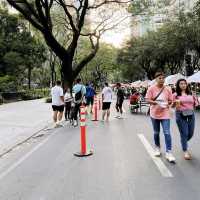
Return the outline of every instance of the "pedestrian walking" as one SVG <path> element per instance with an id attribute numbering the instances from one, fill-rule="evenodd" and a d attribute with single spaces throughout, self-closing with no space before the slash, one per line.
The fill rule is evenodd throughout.
<path id="1" fill-rule="evenodd" d="M 78 124 L 78 119 L 77 121 L 78 115 L 79 112 L 80 114 L 80 107 L 84 99 L 85 93 L 86 95 L 86 90 L 85 86 L 81 83 L 81 79 L 79 77 L 76 81 L 76 83 L 73 88 L 74 96 L 74 101 L 75 105 L 74 110 L 74 118 L 73 116 L 74 122 L 74 126 L 77 126 Z"/>
<path id="2" fill-rule="evenodd" d="M 118 83 L 116 84 L 117 90 L 117 95 L 116 108 L 117 114 L 116 118 L 120 118 L 118 119 L 122 118 L 123 110 L 122 105 L 123 107 L 124 96 L 125 96 L 124 94 L 124 90 L 122 88 L 120 83 Z"/>
<path id="3" fill-rule="evenodd" d="M 94 97 L 96 94 L 95 90 L 93 86 L 93 84 L 87 84 L 86 87 L 86 96 L 85 94 L 86 102 L 87 110 L 88 112 L 90 108 L 90 113 L 92 113 L 94 101 Z"/>
<path id="4" fill-rule="evenodd" d="M 161 157 L 161 153 L 160 146 L 161 148 L 160 141 L 160 125 L 162 125 L 164 135 L 165 139 L 166 151 L 165 158 L 170 162 L 175 162 L 175 158 L 172 153 L 172 142 L 170 130 L 170 106 L 172 103 L 173 97 L 171 89 L 165 86 L 164 87 L 165 78 L 164 73 L 159 71 L 155 73 L 155 75 L 156 83 L 148 89 L 146 96 L 146 100 L 150 105 L 150 115 L 152 123 L 154 134 L 155 152 L 155 156 L 159 157 L 160 155 Z"/>
<path id="5" fill-rule="evenodd" d="M 67 88 L 64 96 L 65 108 L 65 119 L 66 121 L 70 120 L 71 105 L 71 104 L 73 100 L 73 98 L 70 92 L 70 89 Z"/>
<path id="6" fill-rule="evenodd" d="M 104 121 L 105 119 L 105 115 L 106 117 L 106 121 L 108 122 L 109 121 L 110 113 L 110 108 L 112 101 L 112 90 L 109 86 L 108 83 L 105 83 L 105 85 L 102 91 L 102 103 L 103 101 L 102 106 L 102 121 Z"/>
<path id="7" fill-rule="evenodd" d="M 192 156 L 189 150 L 188 149 L 188 142 L 190 141 L 194 134 L 195 124 L 195 115 L 194 110 L 197 105 L 198 107 L 198 99 L 196 96 L 192 95 L 192 93 L 186 80 L 184 79 L 179 79 L 176 85 L 176 93 L 174 93 L 174 105 L 176 108 L 176 121 L 180 134 L 181 143 L 185 161 L 186 160 L 191 160 Z"/>
<path id="8" fill-rule="evenodd" d="M 57 80 L 59 81 L 56 81 L 56 85 L 51 89 L 52 103 L 53 114 L 54 126 L 55 127 L 61 126 L 60 122 L 61 122 L 63 116 L 64 106 L 64 97 L 63 90 L 61 86 L 61 81 Z"/>

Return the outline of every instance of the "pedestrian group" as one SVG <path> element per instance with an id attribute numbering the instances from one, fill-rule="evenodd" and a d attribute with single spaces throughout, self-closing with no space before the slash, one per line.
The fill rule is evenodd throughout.
<path id="1" fill-rule="evenodd" d="M 170 120 L 172 116 L 171 108 L 175 108 L 176 121 L 180 135 L 180 140 L 183 152 L 183 156 L 185 160 L 191 160 L 192 158 L 191 152 L 188 144 L 194 134 L 195 124 L 195 107 L 199 105 L 198 98 L 194 95 L 193 95 L 187 82 L 185 79 L 178 80 L 174 94 L 169 86 L 164 86 L 165 80 L 165 75 L 161 70 L 155 73 L 156 83 L 147 89 L 145 99 L 150 105 L 149 113 L 153 129 L 153 136 L 155 148 L 154 154 L 157 158 L 161 156 L 160 132 L 160 128 L 162 125 L 165 141 L 165 150 L 166 148 L 165 158 L 170 162 L 175 162 L 175 158 L 172 152 L 172 139 L 170 129 Z M 92 83 L 86 84 L 86 86 L 81 83 L 80 77 L 77 81 L 70 92 L 70 88 L 65 88 L 65 95 L 61 85 L 61 81 L 57 81 L 55 86 L 51 90 L 54 127 L 62 126 L 61 122 L 64 110 L 65 110 L 65 120 L 69 120 L 74 127 L 78 126 L 78 116 L 80 112 L 80 107 L 83 102 L 87 108 L 87 112 L 92 114 L 93 110 L 94 98 L 96 92 Z M 105 83 L 102 92 L 102 122 L 108 122 L 110 117 L 110 107 L 113 100 L 113 92 L 108 83 Z M 123 104 L 125 97 L 124 91 L 119 82 L 116 85 L 116 106 L 115 106 L 117 114 L 116 118 L 120 119 L 123 118 Z M 135 105 L 135 102 L 138 101 L 138 97 L 135 92 L 132 92 L 132 96 L 130 99 L 131 105 Z M 138 106 L 133 108 L 138 109 Z"/>

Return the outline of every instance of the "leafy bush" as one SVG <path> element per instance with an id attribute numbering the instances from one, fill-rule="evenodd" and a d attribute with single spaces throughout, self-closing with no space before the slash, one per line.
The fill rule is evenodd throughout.
<path id="1" fill-rule="evenodd" d="M 0 92 L 4 92 L 15 91 L 17 90 L 17 86 L 15 80 L 16 79 L 12 76 L 7 75 L 5 76 L 0 77 Z"/>
<path id="2" fill-rule="evenodd" d="M 22 97 L 23 100 L 30 100 L 42 98 L 47 97 L 49 94 L 49 89 L 35 89 L 31 90 L 28 90 L 23 92 Z"/>

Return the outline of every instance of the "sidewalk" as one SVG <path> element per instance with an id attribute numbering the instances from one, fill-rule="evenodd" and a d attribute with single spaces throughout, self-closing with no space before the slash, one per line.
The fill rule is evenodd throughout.
<path id="1" fill-rule="evenodd" d="M 13 148 L 13 147 L 27 139 L 39 131 L 47 126 L 47 124 L 51 122 L 52 120 L 51 108 L 51 104 L 45 103 L 44 99 L 38 99 L 40 100 L 22 101 L 8 104 L 4 104 L 0 106 L 0 156 Z"/>

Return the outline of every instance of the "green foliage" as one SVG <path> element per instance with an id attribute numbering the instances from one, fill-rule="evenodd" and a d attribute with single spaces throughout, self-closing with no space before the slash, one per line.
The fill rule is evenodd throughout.
<path id="1" fill-rule="evenodd" d="M 142 37 L 138 38 L 133 38 L 127 42 L 127 46 L 118 52 L 118 62 L 122 65 L 121 73 L 123 77 L 132 80 L 138 80 L 138 79 L 146 76 L 152 80 L 155 69 L 160 68 L 164 70 L 170 74 L 174 74 L 179 72 L 183 72 L 183 65 L 185 56 L 188 51 L 193 51 L 193 55 L 192 66 L 190 66 L 193 70 L 200 69 L 199 65 L 200 49 L 200 19 L 198 14 L 200 9 L 200 1 L 196 4 L 195 13 L 181 13 L 173 20 L 166 22 L 161 28 L 156 31 L 152 31 L 148 33 Z"/>
<path id="2" fill-rule="evenodd" d="M 7 76 L 0 77 L 0 92 L 6 92 L 11 90 L 15 91 L 13 90 L 16 90 L 16 87 L 15 78 L 11 76 L 5 75 Z"/>
<path id="3" fill-rule="evenodd" d="M 49 89 L 33 89 L 29 90 L 23 91 L 22 96 L 22 100 L 30 100 L 37 99 L 41 98 L 48 97 L 50 92 Z"/>
<path id="4" fill-rule="evenodd" d="M 134 0 L 130 5 L 128 11 L 134 16 L 138 16 L 136 15 L 142 16 L 140 15 L 146 16 L 150 16 L 155 14 L 156 13 L 162 13 L 166 12 L 165 9 L 166 7 L 170 5 L 171 0 L 158 0 L 154 1 L 150 0 Z"/>
<path id="5" fill-rule="evenodd" d="M 45 61 L 46 53 L 45 47 L 37 40 L 33 37 L 27 27 L 19 17 L 19 16 L 13 14 L 9 14 L 7 10 L 0 8 L 0 50 L 1 48 L 0 55 L 0 76 L 3 77 L 4 75 L 6 80 L 8 75 L 10 77 L 15 81 L 15 87 L 11 87 L 10 90 L 15 90 L 21 85 L 28 75 L 27 70 L 31 70 L 36 67 L 41 67 L 43 62 Z M 5 84 L 8 86 L 9 84 Z"/>
<path id="6" fill-rule="evenodd" d="M 85 83 L 86 82 L 94 82 L 96 85 L 96 87 L 100 86 L 106 81 L 112 81 L 116 78 L 119 67 L 116 63 L 117 51 L 118 50 L 111 45 L 110 45 L 102 43 L 99 50 L 96 55 L 94 59 L 89 63 L 81 73 L 81 76 Z M 87 42 L 84 47 L 82 54 L 86 53 L 87 51 Z"/>

